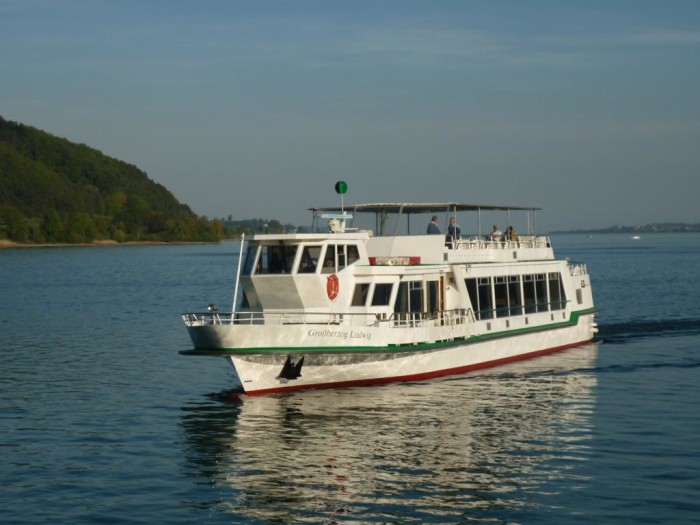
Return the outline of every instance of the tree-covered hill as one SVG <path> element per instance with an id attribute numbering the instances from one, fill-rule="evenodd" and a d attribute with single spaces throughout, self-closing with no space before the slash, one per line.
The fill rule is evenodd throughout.
<path id="1" fill-rule="evenodd" d="M 57 137 L 32 127 L 9 121 L 0 117 L 0 237 L 19 242 L 50 243 L 80 243 L 100 239 L 109 239 L 117 241 L 215 241 L 221 239 L 222 229 L 220 221 L 210 221 L 193 213 L 189 207 L 181 203 L 163 186 L 151 180 L 145 173 L 134 166 L 107 156 L 95 149 Z"/>

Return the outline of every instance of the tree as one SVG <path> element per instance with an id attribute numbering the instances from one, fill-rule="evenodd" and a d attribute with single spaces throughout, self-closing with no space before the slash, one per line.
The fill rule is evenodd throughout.
<path id="1" fill-rule="evenodd" d="M 59 242 L 63 239 L 64 229 L 63 222 L 60 215 L 57 210 L 52 208 L 52 209 L 47 210 L 43 217 L 42 224 L 42 229 L 46 242 Z"/>
<path id="2" fill-rule="evenodd" d="M 12 210 L 1 212 L 0 235 L 22 242 L 84 242 L 96 237 L 110 237 L 120 242 L 127 240 L 164 240 L 178 241 L 218 239 L 221 235 L 220 225 L 198 216 L 186 205 L 179 202 L 167 188 L 150 179 L 145 172 L 130 164 L 107 156 L 99 151 L 82 144 L 75 144 L 32 127 L 9 121 L 0 117 L 0 206 L 10 206 Z"/>
<path id="3" fill-rule="evenodd" d="M 27 221 L 21 211 L 20 211 L 12 206 L 7 205 L 0 208 L 0 227 L 3 227 L 8 238 L 18 242 L 27 242 L 29 230 Z"/>
<path id="4" fill-rule="evenodd" d="M 80 212 L 73 217 L 69 222 L 67 228 L 67 238 L 69 242 L 80 243 L 90 242 L 95 239 L 96 233 L 96 228 L 90 215 L 84 212 Z"/>

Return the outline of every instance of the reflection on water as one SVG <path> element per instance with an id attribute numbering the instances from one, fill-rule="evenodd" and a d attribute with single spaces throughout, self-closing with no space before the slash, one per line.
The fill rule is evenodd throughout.
<path id="1" fill-rule="evenodd" d="M 433 381 L 364 388 L 312 391 L 265 397 L 216 398 L 211 402 L 183 407 L 182 424 L 187 467 L 191 475 L 204 478 L 217 493 L 211 503 L 199 502 L 214 512 L 225 512 L 248 522 L 438 523 L 459 520 L 489 521 L 488 514 L 496 510 L 525 508 L 530 505 L 555 505 L 547 500 L 565 483 L 570 491 L 583 481 L 575 466 L 588 458 L 594 402 L 596 344 L 553 355 L 497 368 L 491 371 Z"/>

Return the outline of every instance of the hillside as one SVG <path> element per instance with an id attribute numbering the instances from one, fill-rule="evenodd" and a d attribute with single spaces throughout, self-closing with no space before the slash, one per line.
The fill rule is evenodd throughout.
<path id="1" fill-rule="evenodd" d="M 221 221 L 210 221 L 193 213 L 189 207 L 181 203 L 163 186 L 153 181 L 137 167 L 105 155 L 99 151 L 82 144 L 76 144 L 32 127 L 9 121 L 0 117 L 0 239 L 34 243 L 80 243 L 100 239 L 110 239 L 118 242 L 131 241 L 215 241 L 221 238 Z"/>

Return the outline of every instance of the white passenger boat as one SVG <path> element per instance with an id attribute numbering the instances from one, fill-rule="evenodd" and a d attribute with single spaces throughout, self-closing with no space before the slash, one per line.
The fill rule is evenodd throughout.
<path id="1" fill-rule="evenodd" d="M 352 386 L 425 379 L 488 367 L 550 353 L 590 342 L 596 333 L 590 278 L 585 264 L 555 259 L 549 237 L 532 234 L 511 239 L 482 236 L 409 235 L 410 217 L 416 214 L 442 214 L 446 218 L 472 211 L 481 224 L 481 212 L 499 210 L 503 212 L 522 211 L 533 217 L 538 208 L 447 203 L 382 203 L 312 209 L 316 226 L 322 219 L 325 233 L 256 234 L 247 242 L 239 264 L 233 312 L 210 311 L 182 314 L 195 348 L 182 354 L 223 356 L 233 365 L 244 392 L 253 395 L 309 388 Z M 375 214 L 375 226 L 371 231 L 352 228 L 352 218 L 364 213 Z M 387 233 L 393 219 L 395 226 Z"/>

